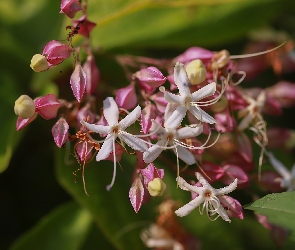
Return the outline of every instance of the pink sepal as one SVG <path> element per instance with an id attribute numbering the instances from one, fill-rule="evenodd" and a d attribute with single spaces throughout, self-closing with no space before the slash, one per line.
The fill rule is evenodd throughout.
<path id="1" fill-rule="evenodd" d="M 32 117 L 25 119 L 24 119 L 20 117 L 17 118 L 16 126 L 16 130 L 18 131 L 25 127 L 26 126 L 34 120 L 36 119 L 37 115 L 37 113 L 35 113 Z"/>
<path id="2" fill-rule="evenodd" d="M 207 181 L 211 183 L 216 181 L 221 178 L 224 174 L 224 169 L 220 166 L 211 162 L 207 161 L 203 161 L 201 167 L 205 174 L 203 175 L 207 180 Z M 195 170 L 194 171 L 195 173 Z"/>
<path id="3" fill-rule="evenodd" d="M 80 34 L 88 38 L 89 38 L 90 34 L 90 33 L 92 30 L 96 25 L 96 24 L 90 21 L 86 18 L 86 15 L 84 15 L 78 19 L 73 21 L 75 28 L 78 24 L 79 26 L 78 34 Z"/>
<path id="4" fill-rule="evenodd" d="M 193 60 L 199 59 L 203 61 L 205 63 L 209 62 L 209 60 L 211 60 L 214 55 L 214 52 L 204 49 L 200 47 L 192 47 L 188 49 L 185 52 L 174 59 L 175 62 L 181 62 L 185 64 Z"/>
<path id="5" fill-rule="evenodd" d="M 249 180 L 248 176 L 239 166 L 233 165 L 228 164 L 228 165 L 223 166 L 224 172 L 225 170 L 224 174 L 221 179 L 222 182 L 227 185 L 231 184 L 237 177 L 238 180 L 238 184 L 237 188 L 244 188 L 248 186 L 249 184 Z"/>
<path id="6" fill-rule="evenodd" d="M 164 97 L 164 93 L 160 92 L 157 92 L 157 93 L 151 96 L 150 99 L 155 102 L 157 108 L 159 112 L 164 113 L 167 105 L 168 103 Z"/>
<path id="7" fill-rule="evenodd" d="M 66 120 L 62 117 L 55 123 L 55 124 L 52 128 L 52 134 L 55 142 L 58 147 L 61 148 L 63 145 L 68 139 L 68 134 L 69 126 Z"/>
<path id="8" fill-rule="evenodd" d="M 144 179 L 144 183 L 146 186 L 147 188 L 148 183 L 154 179 L 154 178 L 158 178 L 163 179 L 164 175 L 164 169 L 157 169 L 153 163 L 151 163 L 144 169 L 140 169 L 140 171 Z"/>
<path id="9" fill-rule="evenodd" d="M 81 1 L 77 0 L 63 0 L 61 1 L 60 10 L 61 8 L 60 13 L 62 13 L 66 14 L 69 18 L 73 18 L 78 11 L 82 10 L 81 3 Z"/>
<path id="10" fill-rule="evenodd" d="M 259 182 L 257 176 L 256 180 L 257 178 L 257 182 L 262 189 L 268 192 L 275 192 L 273 193 L 281 192 L 285 189 L 281 187 L 281 181 L 280 183 L 281 177 L 277 172 L 276 172 L 268 170 L 269 171 L 263 171 L 261 174 L 261 178 Z"/>
<path id="11" fill-rule="evenodd" d="M 121 88 L 117 91 L 116 96 L 116 102 L 118 105 L 118 106 L 127 110 L 131 109 L 135 107 L 137 103 L 137 96 L 135 92 L 134 86 L 135 85 L 131 84 L 126 87 L 122 88 Z"/>
<path id="12" fill-rule="evenodd" d="M 148 103 L 144 109 L 142 110 L 140 118 L 141 120 L 141 125 L 142 131 L 146 134 L 148 133 L 152 125 L 152 120 L 155 119 L 155 114 L 154 109 L 155 109 L 153 105 L 150 104 L 152 103 Z"/>
<path id="13" fill-rule="evenodd" d="M 215 125 L 215 129 L 220 132 L 232 132 L 236 127 L 236 121 L 231 115 L 228 109 L 225 110 L 225 111 L 215 114 L 214 117 L 215 118 L 217 123 Z"/>
<path id="14" fill-rule="evenodd" d="M 81 102 L 83 96 L 85 91 L 86 85 L 86 81 L 87 81 L 85 72 L 84 71 L 80 64 L 77 64 L 71 76 L 70 81 L 71 87 L 74 95 L 78 102 Z"/>
<path id="15" fill-rule="evenodd" d="M 43 97 L 39 97 L 34 100 L 34 101 L 36 108 L 36 112 L 42 116 L 45 120 L 51 119 L 56 117 L 58 110 L 61 106 L 61 104 L 58 100 L 54 94 L 47 94 L 47 95 Z"/>
<path id="16" fill-rule="evenodd" d="M 282 107 L 287 108 L 293 107 L 295 104 L 295 83 L 285 81 L 281 81 L 266 90 L 268 94 L 269 94 L 279 102 Z"/>
<path id="17" fill-rule="evenodd" d="M 60 43 L 59 41 L 53 40 L 46 44 L 43 50 L 42 54 L 45 55 L 49 66 L 57 65 L 67 58 L 70 57 L 72 50 L 69 46 L 70 45 Z"/>
<path id="18" fill-rule="evenodd" d="M 145 193 L 144 187 L 141 179 L 139 175 L 134 181 L 129 191 L 129 195 L 130 201 L 136 213 L 138 212 L 142 204 L 144 195 Z"/>
<path id="19" fill-rule="evenodd" d="M 93 55 L 88 55 L 86 60 L 84 64 L 83 65 L 83 69 L 86 75 L 87 80 L 86 83 L 86 93 L 89 95 L 95 94 L 97 87 L 99 83 L 100 78 L 100 74 L 99 70 L 96 65 L 95 60 Z"/>
<path id="20" fill-rule="evenodd" d="M 228 215 L 230 217 L 238 218 L 242 220 L 244 219 L 243 210 L 241 205 L 238 200 L 235 199 L 229 196 L 225 195 L 224 196 L 220 196 L 218 197 L 222 206 L 225 208 Z"/>
<path id="21" fill-rule="evenodd" d="M 248 137 L 244 132 L 240 132 L 237 136 L 238 147 L 238 151 L 243 157 L 247 162 L 251 162 L 252 160 L 252 145 Z"/>
<path id="22" fill-rule="evenodd" d="M 110 155 L 106 158 L 104 159 L 107 160 L 114 161 L 114 158 L 113 153 L 114 151 L 116 156 L 116 160 L 118 163 L 121 159 L 122 155 L 125 151 L 125 150 L 120 144 L 116 143 L 115 144 L 115 150 L 110 153 Z"/>
<path id="23" fill-rule="evenodd" d="M 85 162 L 90 159 L 91 159 L 92 155 L 93 144 L 92 144 L 88 142 L 84 141 L 79 143 L 77 143 L 75 148 L 81 162 Z"/>

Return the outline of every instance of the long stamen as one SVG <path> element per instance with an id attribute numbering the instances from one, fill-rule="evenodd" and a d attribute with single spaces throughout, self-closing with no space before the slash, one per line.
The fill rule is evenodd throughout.
<path id="1" fill-rule="evenodd" d="M 116 160 L 115 145 L 115 140 L 113 140 L 113 156 L 114 164 L 113 175 L 111 183 L 106 187 L 107 191 L 111 191 L 110 190 L 114 184 L 116 175 Z"/>
<path id="2" fill-rule="evenodd" d="M 239 59 L 253 57 L 261 55 L 266 54 L 275 50 L 283 46 L 286 42 L 286 41 L 284 42 L 280 45 L 272 49 L 261 52 L 254 53 L 250 54 L 240 55 L 232 55 L 228 58 L 233 59 Z"/>

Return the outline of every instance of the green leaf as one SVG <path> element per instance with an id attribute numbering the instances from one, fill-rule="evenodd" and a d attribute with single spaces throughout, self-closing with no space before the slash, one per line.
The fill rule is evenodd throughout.
<path id="1" fill-rule="evenodd" d="M 295 192 L 284 192 L 282 193 L 276 193 L 267 195 L 260 199 L 250 204 L 245 206 L 246 209 L 254 210 L 256 213 L 261 214 L 267 216 L 268 220 L 272 223 L 283 227 L 290 230 L 294 238 L 295 230 L 295 219 L 294 221 L 295 215 Z"/>
<path id="2" fill-rule="evenodd" d="M 248 1 L 151 1 L 147 0 L 141 1 L 105 1 L 89 0 L 89 19 L 98 24 L 92 33 L 92 41 L 94 46 L 101 46 L 105 49 L 109 49 L 122 46 L 141 47 L 145 46 L 150 47 L 178 47 L 219 45 L 223 42 L 227 42 L 245 36 L 248 31 L 264 24 L 276 17 L 286 6 L 287 0 L 280 1 L 276 0 Z M 248 18 L 250 12 L 252 17 Z"/>
<path id="3" fill-rule="evenodd" d="M 66 204 L 59 207 L 43 218 L 33 229 L 28 232 L 13 244 L 10 250 L 28 250 L 26 249 L 35 250 L 33 249 L 40 250 L 38 249 L 47 250 L 58 249 L 69 250 L 78 249 L 83 243 L 90 229 L 92 224 L 92 220 L 91 216 L 88 211 L 82 208 L 72 201 L 71 203 Z"/>
<path id="4" fill-rule="evenodd" d="M 86 166 L 85 173 L 86 186 L 89 196 L 84 193 L 81 177 L 81 172 L 78 172 L 77 182 L 75 185 L 73 173 L 79 168 L 78 164 L 68 165 L 64 163 L 65 155 L 69 153 L 63 150 L 58 150 L 56 156 L 56 169 L 58 180 L 63 187 L 69 192 L 78 203 L 89 210 L 98 226 L 113 245 L 118 249 L 130 249 L 130 246 L 135 249 L 140 249 L 144 246 L 140 239 L 138 229 L 148 225 L 148 220 L 152 219 L 151 214 L 154 215 L 155 211 L 147 206 L 142 207 L 138 214 L 135 213 L 129 200 L 128 192 L 130 188 L 134 162 L 130 161 L 130 156 L 124 157 L 120 163 L 123 168 L 121 172 L 119 165 L 117 167 L 117 174 L 115 184 L 109 192 L 105 188 L 111 181 L 113 169 L 113 162 L 107 161 L 96 162 L 95 159 Z"/>

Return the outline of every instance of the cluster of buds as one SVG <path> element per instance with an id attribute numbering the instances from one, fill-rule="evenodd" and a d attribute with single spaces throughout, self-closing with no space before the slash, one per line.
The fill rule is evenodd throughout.
<path id="1" fill-rule="evenodd" d="M 59 100 L 52 93 L 34 100 L 27 96 L 22 96 L 15 102 L 15 112 L 19 117 L 17 121 L 17 131 L 35 119 L 38 113 L 45 119 L 60 117 L 52 129 L 52 135 L 57 146 L 61 147 L 66 143 L 77 139 L 75 150 L 81 162 L 85 162 L 92 158 L 94 149 L 96 161 L 110 160 L 114 162 L 113 177 L 106 190 L 111 190 L 115 182 L 117 163 L 128 146 L 134 151 L 137 158 L 128 199 L 137 213 L 142 205 L 153 197 L 163 196 L 166 186 L 164 179 L 164 169 L 156 168 L 158 159 L 163 161 L 174 170 L 177 184 L 181 189 L 192 192 L 192 199 L 185 205 L 174 211 L 177 216 L 186 216 L 198 206 L 201 214 L 205 209 L 209 219 L 215 215 L 230 223 L 230 217 L 243 218 L 242 207 L 238 200 L 226 195 L 236 189 L 244 189 L 250 185 L 252 171 L 255 165 L 262 166 L 265 153 L 278 174 L 259 173 L 259 179 L 266 189 L 276 184 L 281 189 L 294 190 L 294 166 L 290 173 L 269 151 L 267 146 L 291 145 L 292 133 L 288 130 L 279 145 L 267 127 L 262 114 L 275 115 L 282 115 L 282 108 L 295 106 L 295 83 L 280 82 L 269 88 L 243 88 L 239 85 L 245 78 L 246 74 L 241 66 L 244 60 L 264 53 L 244 55 L 238 64 L 234 60 L 241 56 L 231 56 L 228 51 L 213 52 L 200 47 L 193 47 L 173 59 L 166 60 L 148 59 L 152 66 L 142 63 L 143 57 L 119 57 L 117 61 L 125 66 L 135 65 L 138 69 L 128 73 L 130 84 L 115 91 L 116 97 L 105 96 L 102 114 L 97 114 L 95 106 L 101 104 L 96 102 L 96 93 L 100 75 L 89 43 L 75 48 L 72 43 L 73 35 L 82 34 L 87 41 L 95 24 L 87 20 L 86 7 L 77 0 L 62 1 L 61 12 L 74 19 L 76 12 L 82 11 L 82 16 L 72 23 L 66 45 L 54 40 L 46 45 L 42 53 L 34 56 L 31 63 L 32 69 L 37 72 L 43 71 L 60 64 L 73 53 L 75 66 L 69 81 L 75 100 L 71 101 Z M 261 149 L 260 159 L 253 159 L 253 140 Z M 84 47 L 88 55 L 83 65 L 80 64 L 79 52 Z M 196 175 L 198 183 L 187 183 L 179 174 L 190 180 Z M 227 187 L 216 189 L 211 186 L 216 182 L 222 182 Z M 173 245 L 182 244 L 170 237 L 167 244 Z M 171 149 L 176 156 L 169 157 L 163 152 Z M 149 240 L 146 236 L 142 236 L 149 246 L 157 246 Z M 69 134 L 70 128 L 78 130 L 74 136 Z M 83 167 L 83 180 L 85 193 L 87 194 Z M 162 231 L 158 226 L 149 231 Z M 95 139 L 91 136 L 96 133 L 101 139 Z M 264 54 L 270 54 L 273 50 L 267 50 Z M 139 126 L 128 127 L 138 122 Z M 253 133 L 253 139 L 249 135 L 249 131 Z M 239 81 L 233 81 L 237 76 Z M 277 133 L 275 128 L 272 134 Z"/>

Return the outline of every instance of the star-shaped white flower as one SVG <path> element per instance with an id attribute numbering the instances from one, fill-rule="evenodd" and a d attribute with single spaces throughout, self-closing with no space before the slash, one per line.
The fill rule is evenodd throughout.
<path id="1" fill-rule="evenodd" d="M 143 154 L 143 158 L 146 163 L 150 163 L 154 161 L 160 154 L 164 150 L 168 148 L 172 148 L 175 154 L 186 163 L 189 165 L 195 164 L 195 156 L 186 148 L 190 148 L 190 146 L 180 141 L 181 139 L 185 139 L 194 137 L 200 135 L 203 131 L 203 127 L 201 123 L 199 126 L 193 127 L 184 127 L 179 129 L 175 128 L 168 128 L 164 127 L 164 128 L 160 125 L 153 119 L 153 124 L 150 131 L 156 131 L 156 135 L 158 136 L 159 140 L 156 144 L 151 147 Z M 177 123 L 177 128 L 179 125 Z"/>
<path id="2" fill-rule="evenodd" d="M 261 113 L 265 103 L 266 99 L 266 95 L 265 91 L 261 91 L 258 96 L 256 100 L 249 96 L 245 95 L 243 97 L 249 105 L 245 108 L 239 111 L 238 116 L 243 118 L 239 125 L 238 126 L 238 130 L 241 131 L 242 131 L 248 127 L 250 123 L 256 119 L 256 118 L 259 120 L 263 120 Z"/>
<path id="3" fill-rule="evenodd" d="M 236 178 L 233 183 L 223 188 L 218 189 L 214 189 L 200 173 L 196 172 L 196 176 L 199 181 L 202 185 L 202 187 L 194 186 L 187 183 L 183 178 L 179 177 L 176 179 L 180 188 L 187 191 L 197 192 L 198 196 L 182 207 L 175 211 L 176 215 L 182 217 L 187 215 L 193 211 L 197 207 L 204 203 L 201 211 L 200 206 L 199 209 L 202 215 L 205 208 L 206 209 L 207 215 L 210 216 L 217 214 L 219 215 L 214 219 L 215 221 L 220 215 L 222 219 L 226 221 L 231 222 L 225 210 L 221 204 L 218 197 L 229 193 L 236 189 L 237 185 L 238 179 Z"/>
<path id="4" fill-rule="evenodd" d="M 179 96 L 166 91 L 163 87 L 159 89 L 164 93 L 164 97 L 169 103 L 166 108 L 169 112 L 176 107 L 176 108 L 172 113 L 165 123 L 165 128 L 172 127 L 176 127 L 176 124 L 180 124 L 183 119 L 188 111 L 189 111 L 200 121 L 212 124 L 216 123 L 215 119 L 204 111 L 199 107 L 201 104 L 208 105 L 214 102 L 208 102 L 208 104 L 199 102 L 202 99 L 206 97 L 211 96 L 215 93 L 216 89 L 216 83 L 214 82 L 211 83 L 198 90 L 193 93 L 190 92 L 190 85 L 188 77 L 184 67 L 184 64 L 177 62 L 174 68 L 174 79 L 177 86 L 179 90 Z"/>
<path id="5" fill-rule="evenodd" d="M 138 106 L 124 118 L 119 122 L 119 110 L 117 105 L 115 101 L 112 97 L 109 97 L 104 100 L 103 105 L 103 113 L 105 118 L 108 123 L 108 126 L 98 125 L 94 124 L 90 124 L 82 120 L 80 123 L 90 130 L 97 133 L 102 134 L 107 134 L 107 136 L 103 143 L 103 144 L 96 156 L 96 160 L 98 161 L 106 159 L 110 154 L 113 150 L 114 160 L 114 167 L 113 178 L 111 184 L 107 186 L 108 190 L 113 186 L 116 174 L 116 162 L 115 145 L 115 141 L 117 137 L 123 142 L 133 149 L 138 151 L 145 152 L 148 148 L 145 142 L 137 137 L 125 131 L 127 127 L 134 123 L 140 117 L 141 111 L 140 105 Z"/>
<path id="6" fill-rule="evenodd" d="M 286 188 L 288 190 L 286 191 L 291 191 L 295 190 L 295 163 L 293 166 L 290 172 L 280 161 L 279 161 L 274 157 L 272 153 L 268 153 L 268 155 L 270 162 L 272 165 L 281 176 L 283 178 L 279 178 L 278 180 L 280 183 L 282 188 Z"/>

